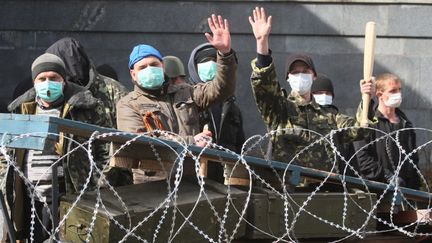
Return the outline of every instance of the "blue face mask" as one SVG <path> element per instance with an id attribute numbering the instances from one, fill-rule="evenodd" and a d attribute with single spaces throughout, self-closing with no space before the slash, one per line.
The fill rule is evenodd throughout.
<path id="1" fill-rule="evenodd" d="M 157 67 L 149 66 L 137 72 L 137 82 L 139 86 L 145 89 L 156 90 L 160 88 L 164 82 L 164 76 L 163 69 L 160 67 Z"/>
<path id="2" fill-rule="evenodd" d="M 49 103 L 54 101 L 61 97 L 63 94 L 63 82 L 60 82 L 47 80 L 42 82 L 34 84 L 34 86 L 35 90 L 38 97 L 45 101 Z"/>
<path id="3" fill-rule="evenodd" d="M 204 81 L 204 82 L 213 80 L 216 74 L 217 69 L 217 65 L 216 62 L 212 61 L 207 61 L 209 62 L 200 63 L 199 62 L 197 66 L 198 68 L 198 74 L 201 80 Z"/>

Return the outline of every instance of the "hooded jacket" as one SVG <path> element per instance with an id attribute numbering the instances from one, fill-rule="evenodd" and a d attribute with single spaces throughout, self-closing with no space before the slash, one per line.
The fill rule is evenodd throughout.
<path id="1" fill-rule="evenodd" d="M 201 131 L 205 124 L 209 125 L 209 129 L 213 135 L 213 139 L 216 143 L 237 153 L 240 153 L 243 144 L 245 140 L 241 111 L 235 102 L 235 96 L 231 96 L 220 104 L 215 104 L 208 109 L 200 113 L 200 125 Z M 216 51 L 212 53 L 206 50 L 215 48 L 210 43 L 203 43 L 195 48 L 192 52 L 188 64 L 188 69 L 192 83 L 199 84 L 205 83 L 199 78 L 197 67 L 197 59 L 214 54 Z"/>
<path id="2" fill-rule="evenodd" d="M 109 121 L 106 126 L 116 128 L 116 105 L 119 100 L 129 92 L 121 83 L 111 78 L 99 74 L 89 58 L 80 42 L 72 38 L 67 37 L 59 40 L 49 47 L 46 52 L 59 56 L 64 62 L 66 66 L 66 80 L 81 86 L 90 91 L 94 97 L 101 100 L 104 108 L 99 116 L 105 116 Z"/>
<path id="3" fill-rule="evenodd" d="M 95 112 L 100 112 L 103 108 L 99 100 L 94 98 L 90 92 L 79 86 L 72 83 L 67 82 L 64 91 L 64 101 L 60 117 L 63 118 L 92 124 L 102 126 L 106 126 L 106 120 L 94 115 Z M 67 193 L 75 193 L 82 189 L 89 172 L 89 165 L 87 152 L 81 149 L 78 149 L 65 157 L 62 161 Z M 7 203 L 11 209 L 12 217 L 15 221 L 16 232 L 24 232 L 29 224 L 25 221 L 29 218 L 22 214 L 23 210 L 23 199 L 25 192 L 22 181 L 13 171 L 13 168 L 9 168 L 6 177 L 6 193 Z M 11 112 L 21 114 L 35 114 L 37 104 L 35 100 L 36 96 L 35 88 L 32 88 L 9 104 L 8 109 Z M 87 139 L 61 133 L 60 132 L 58 140 L 54 147 L 56 153 L 62 156 L 73 150 L 77 145 L 70 140 L 73 139 L 80 143 L 84 143 Z M 107 146 L 103 143 L 96 141 L 93 148 L 93 154 L 95 161 L 100 163 L 106 161 L 108 155 Z M 20 168 L 24 168 L 26 150 L 17 148 L 14 152 L 15 162 Z M 89 185 L 91 190 L 96 184 L 96 178 L 92 178 Z M 65 139 L 66 136 L 72 139 Z"/>

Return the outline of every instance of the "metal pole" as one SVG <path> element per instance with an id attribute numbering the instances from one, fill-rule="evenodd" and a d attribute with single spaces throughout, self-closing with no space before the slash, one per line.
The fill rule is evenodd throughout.
<path id="1" fill-rule="evenodd" d="M 53 221 L 52 229 L 56 229 L 58 225 L 59 221 L 58 214 L 59 193 L 58 176 L 58 172 L 57 167 L 58 169 L 57 163 L 52 166 L 52 206 L 51 204 Z M 57 232 L 54 236 L 54 239 L 58 240 L 58 234 Z"/>

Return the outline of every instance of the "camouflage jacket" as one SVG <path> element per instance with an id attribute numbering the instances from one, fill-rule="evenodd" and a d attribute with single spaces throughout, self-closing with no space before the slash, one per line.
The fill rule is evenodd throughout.
<path id="1" fill-rule="evenodd" d="M 96 98 L 101 100 L 103 104 L 104 110 L 103 108 L 104 114 L 98 114 L 102 116 L 106 116 L 108 120 L 106 124 L 108 127 L 117 128 L 116 121 L 116 106 L 117 102 L 129 92 L 126 87 L 119 82 L 111 78 L 102 75 L 98 73 L 94 67 L 91 67 L 89 74 L 89 82 L 86 87 L 92 94 Z"/>
<path id="2" fill-rule="evenodd" d="M 234 52 L 229 55 L 225 56 L 218 55 L 217 65 L 217 73 L 215 79 L 210 82 L 197 84 L 193 86 L 188 84 L 174 85 L 170 85 L 164 90 L 160 90 L 153 92 L 148 91 L 135 86 L 134 90 L 118 102 L 117 107 L 117 122 L 119 130 L 130 132 L 146 131 L 150 130 L 159 129 L 170 131 L 180 135 L 185 139 L 187 143 L 194 143 L 193 136 L 200 132 L 199 121 L 199 112 L 209 107 L 214 104 L 221 103 L 234 94 L 235 88 L 236 72 L 237 64 Z M 159 127 L 155 122 L 160 123 Z"/>
<path id="3" fill-rule="evenodd" d="M 256 67 L 256 60 L 252 60 L 252 67 L 253 70 L 251 78 L 253 92 L 257 106 L 266 125 L 269 132 L 274 130 L 278 130 L 272 137 L 272 159 L 289 163 L 295 157 L 292 163 L 303 166 L 329 171 L 335 159 L 332 147 L 330 145 L 330 135 L 323 140 L 319 141 L 323 136 L 329 135 L 332 130 L 355 126 L 359 126 L 359 117 L 361 113 L 360 107 L 357 113 L 357 119 L 338 113 L 333 113 L 321 108 L 313 99 L 308 103 L 299 95 L 295 93 L 291 93 L 288 98 L 283 95 L 280 88 L 273 63 L 266 67 L 260 68 Z M 366 129 L 353 128 L 342 131 L 342 135 L 338 135 L 342 142 L 362 139 L 366 134 Z"/>

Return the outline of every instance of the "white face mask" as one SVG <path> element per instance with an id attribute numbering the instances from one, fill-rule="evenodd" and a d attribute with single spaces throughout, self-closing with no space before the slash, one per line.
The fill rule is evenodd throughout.
<path id="1" fill-rule="evenodd" d="M 331 105 L 332 103 L 332 99 L 334 98 L 330 95 L 322 94 L 314 94 L 313 96 L 315 100 L 319 105 L 323 106 L 327 105 Z"/>
<path id="2" fill-rule="evenodd" d="M 312 78 L 312 74 L 306 73 L 300 73 L 296 74 L 289 74 L 288 78 L 287 82 L 288 81 L 292 90 L 299 93 L 300 95 L 304 95 L 305 94 L 311 90 L 312 82 L 313 82 Z"/>
<path id="3" fill-rule="evenodd" d="M 387 107 L 396 108 L 400 106 L 402 101 L 402 98 L 401 93 L 393 93 L 388 96 L 388 98 L 384 103 Z"/>

